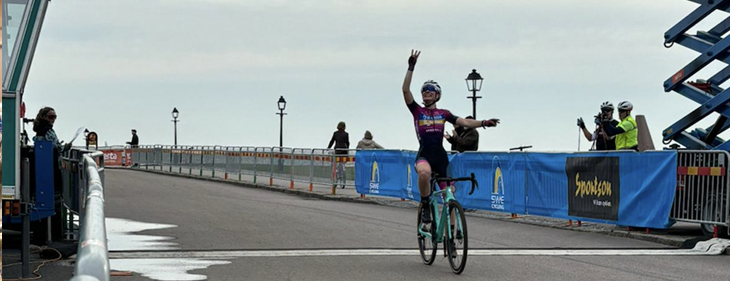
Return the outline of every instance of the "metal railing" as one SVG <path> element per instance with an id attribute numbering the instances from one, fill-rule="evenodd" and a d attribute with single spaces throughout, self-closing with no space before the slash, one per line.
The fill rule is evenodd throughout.
<path id="1" fill-rule="evenodd" d="M 677 221 L 700 223 L 705 233 L 712 233 L 714 225 L 726 227 L 730 226 L 730 171 L 728 167 L 730 159 L 730 153 L 723 151 L 703 151 L 679 150 L 678 154 L 677 171 L 677 184 L 674 202 L 669 217 Z"/>
<path id="2" fill-rule="evenodd" d="M 110 277 L 110 268 L 109 263 L 104 209 L 103 164 L 103 152 L 91 152 L 83 155 L 83 170 L 86 177 L 85 183 L 87 188 L 85 200 L 82 204 L 81 212 L 80 235 L 74 273 L 75 277 L 70 280 L 74 281 L 83 281 L 87 280 L 108 281 Z"/>
<path id="3" fill-rule="evenodd" d="M 354 163 L 355 150 L 348 150 L 348 155 L 333 155 L 333 150 L 327 149 L 321 149 L 277 147 L 245 147 L 203 146 L 161 146 L 143 146 L 131 149 L 132 166 L 136 168 L 157 170 L 192 175 L 218 177 L 241 180 L 245 176 L 253 176 L 254 183 L 259 182 L 263 176 L 271 183 L 274 179 L 289 181 L 292 185 L 296 182 L 303 183 L 332 185 L 354 187 L 355 180 Z M 342 173 L 338 174 L 338 167 L 344 169 Z"/>

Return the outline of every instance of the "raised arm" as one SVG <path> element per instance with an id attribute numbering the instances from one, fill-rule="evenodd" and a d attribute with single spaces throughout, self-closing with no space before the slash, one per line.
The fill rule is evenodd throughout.
<path id="1" fill-rule="evenodd" d="M 412 79 L 413 72 L 418 58 L 421 52 L 416 50 L 412 50 L 411 55 L 408 61 L 409 66 L 407 71 L 405 77 L 402 88 L 403 93 L 405 102 L 407 105 L 412 103 L 414 100 L 410 87 Z"/>
<path id="2" fill-rule="evenodd" d="M 473 128 L 486 127 L 495 127 L 500 123 L 499 119 L 494 118 L 487 120 L 478 120 L 470 119 L 458 118 L 455 123 L 458 125 L 465 127 Z"/>

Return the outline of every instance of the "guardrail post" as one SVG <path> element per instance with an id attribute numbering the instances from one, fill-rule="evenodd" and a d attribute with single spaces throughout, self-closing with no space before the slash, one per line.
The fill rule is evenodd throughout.
<path id="1" fill-rule="evenodd" d="M 270 156 L 270 186 L 273 186 L 273 181 L 274 173 L 273 175 L 274 163 L 274 149 L 272 146 Z"/>
<path id="2" fill-rule="evenodd" d="M 334 155 L 330 155 L 330 159 L 332 164 L 332 184 L 331 195 L 336 195 L 336 171 L 337 165 L 336 161 L 337 161 L 336 155 L 332 154 Z"/>
<path id="3" fill-rule="evenodd" d="M 203 175 L 203 169 L 204 159 L 205 151 L 205 147 L 201 147 L 200 154 L 200 169 L 199 173 L 202 178 Z"/>
<path id="4" fill-rule="evenodd" d="M 291 154 L 290 157 L 290 187 L 288 188 L 293 189 L 294 187 L 293 172 L 295 167 L 294 162 L 295 164 L 295 153 L 294 155 L 295 149 L 292 148 Z"/>
<path id="5" fill-rule="evenodd" d="M 254 172 L 253 179 L 253 183 L 256 184 L 257 182 L 257 173 L 258 167 L 257 169 L 258 155 L 258 147 L 254 147 L 254 164 L 253 168 Z"/>
<path id="6" fill-rule="evenodd" d="M 217 157 L 217 146 L 214 146 L 213 149 L 212 170 L 212 178 L 215 178 L 216 165 L 216 161 L 215 161 Z"/>
<path id="7" fill-rule="evenodd" d="M 172 171 L 172 167 L 174 162 L 173 157 L 173 149 L 171 149 L 170 152 L 170 160 L 169 164 L 170 163 L 169 170 L 170 174 Z"/>
<path id="8" fill-rule="evenodd" d="M 313 192 L 313 185 L 314 167 L 314 149 L 311 149 L 310 158 L 310 170 L 309 168 L 310 174 L 310 179 L 309 188 L 309 192 Z"/>
<path id="9" fill-rule="evenodd" d="M 241 181 L 242 181 L 242 171 L 243 153 L 243 147 L 240 147 L 239 149 L 238 162 L 238 180 Z M 246 150 L 248 154 L 248 146 L 246 149 Z"/>

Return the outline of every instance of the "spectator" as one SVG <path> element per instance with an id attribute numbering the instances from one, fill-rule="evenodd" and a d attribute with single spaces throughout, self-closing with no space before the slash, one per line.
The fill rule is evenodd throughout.
<path id="1" fill-rule="evenodd" d="M 33 122 L 33 131 L 36 132 L 36 136 L 32 138 L 34 142 L 41 141 L 48 141 L 53 143 L 59 154 L 69 151 L 72 146 L 72 143 L 64 144 L 59 140 L 53 128 L 55 122 L 57 118 L 56 112 L 53 108 L 49 107 L 43 107 L 39 112 Z"/>
<path id="2" fill-rule="evenodd" d="M 372 140 L 374 138 L 373 137 L 370 131 L 366 131 L 362 140 L 358 142 L 357 149 L 383 149 L 383 147 L 379 145 L 379 144 Z"/>
<path id="3" fill-rule="evenodd" d="M 336 156 L 339 155 L 347 156 L 350 143 L 349 142 L 349 134 L 345 131 L 346 127 L 345 122 L 340 121 L 337 126 L 337 131 L 334 132 L 330 142 L 329 143 L 327 148 L 330 149 L 334 145 L 335 150 L 334 152 L 337 163 L 336 168 L 336 178 L 335 187 L 338 181 L 342 183 L 341 187 L 344 189 L 346 182 L 346 173 L 344 162 L 346 159 L 346 157 Z"/>
<path id="4" fill-rule="evenodd" d="M 616 150 L 615 140 L 615 136 L 607 136 L 599 125 L 604 117 L 607 118 L 609 123 L 615 127 L 619 125 L 619 122 L 613 119 L 614 108 L 613 104 L 606 100 L 600 107 L 601 112 L 593 118 L 595 118 L 596 128 L 593 133 L 588 130 L 582 118 L 579 118 L 577 124 L 582 131 L 586 139 L 593 142 L 591 150 L 604 151 Z"/>
<path id="5" fill-rule="evenodd" d="M 132 139 L 129 143 L 128 141 L 127 144 L 130 144 L 132 148 L 137 148 L 139 144 L 139 138 L 138 138 L 136 129 L 132 129 L 131 131 L 132 135 Z"/>
<path id="6" fill-rule="evenodd" d="M 451 149 L 453 151 L 463 152 L 466 151 L 478 151 L 479 135 L 477 130 L 473 128 L 466 128 L 455 124 L 455 129 L 452 131 L 454 135 L 452 136 L 447 133 L 444 136 L 448 142 L 452 144 Z M 471 116 L 468 116 L 464 119 L 475 119 Z"/>

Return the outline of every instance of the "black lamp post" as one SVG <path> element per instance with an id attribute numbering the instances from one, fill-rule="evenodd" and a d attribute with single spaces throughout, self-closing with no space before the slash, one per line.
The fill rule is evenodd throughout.
<path id="1" fill-rule="evenodd" d="M 283 148 L 283 116 L 287 114 L 284 111 L 286 107 L 286 101 L 283 97 L 281 95 L 277 103 L 279 111 L 281 112 L 275 114 L 280 115 L 280 151 L 282 146 Z"/>
<path id="2" fill-rule="evenodd" d="M 475 119 L 477 118 L 476 113 L 476 103 L 477 99 L 482 98 L 481 96 L 476 96 L 476 92 L 481 90 L 483 79 L 479 73 L 474 68 L 465 80 L 467 85 L 468 90 L 472 92 L 472 96 L 467 98 L 473 100 L 473 115 L 472 115 Z"/>
<path id="3" fill-rule="evenodd" d="M 172 113 L 173 120 L 172 121 L 174 124 L 174 146 L 177 147 L 177 123 L 180 121 L 178 120 L 179 112 L 175 106 L 172 112 Z"/>

